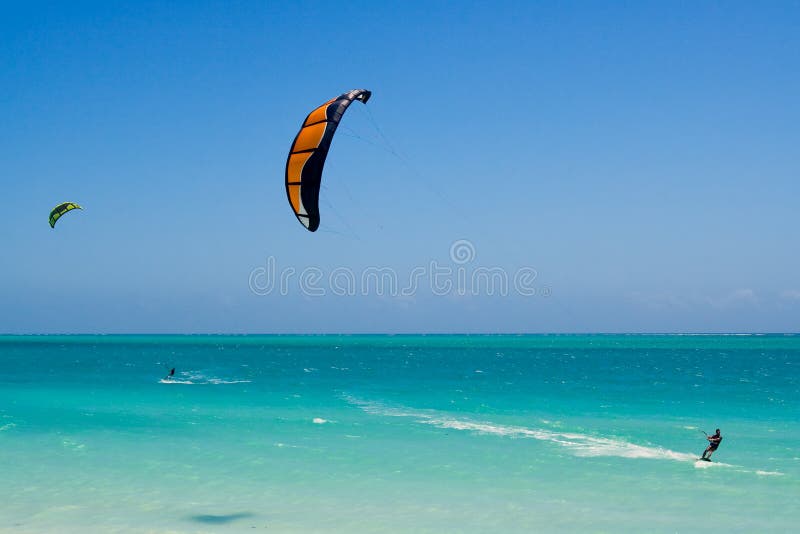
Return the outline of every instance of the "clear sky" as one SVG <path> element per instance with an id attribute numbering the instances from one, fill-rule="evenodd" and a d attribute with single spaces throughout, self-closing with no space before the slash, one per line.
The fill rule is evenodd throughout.
<path id="1" fill-rule="evenodd" d="M 5 223 L 0 226 L 0 332 L 613 332 L 800 331 L 800 214 L 800 2 L 220 2 L 18 2 L 0 7 L 0 169 Z M 335 140 L 324 172 L 320 231 L 310 234 L 296 220 L 287 203 L 283 181 L 287 151 L 306 113 L 323 102 L 353 87 L 373 90 L 371 102 L 350 106 Z M 80 202 L 86 210 L 67 214 L 52 231 L 46 221 L 50 209 L 62 201 Z M 371 284 L 376 267 L 405 287 L 417 275 L 417 287 L 407 292 Z M 481 268 L 510 283 L 506 292 L 473 282 Z M 289 277 L 285 290 L 266 287 L 270 268 Z M 449 269 L 449 279 L 432 284 L 433 269 Z M 337 294 L 348 275 L 357 294 Z M 518 272 L 527 273 L 523 292 L 513 286 Z"/>

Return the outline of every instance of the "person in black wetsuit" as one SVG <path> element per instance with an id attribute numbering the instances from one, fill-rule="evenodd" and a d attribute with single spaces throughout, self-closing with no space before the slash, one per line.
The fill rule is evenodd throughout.
<path id="1" fill-rule="evenodd" d="M 170 380 L 174 379 L 175 368 L 172 368 L 169 373 L 164 379 L 166 380 Z"/>
<path id="2" fill-rule="evenodd" d="M 720 429 L 716 429 L 715 434 L 706 437 L 709 442 L 708 446 L 703 453 L 701 460 L 709 460 L 714 451 L 716 451 L 722 439 L 722 437 L 720 433 Z"/>

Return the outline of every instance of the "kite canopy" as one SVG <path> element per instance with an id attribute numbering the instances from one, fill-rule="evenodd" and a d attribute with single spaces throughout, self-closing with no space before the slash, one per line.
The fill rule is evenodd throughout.
<path id="1" fill-rule="evenodd" d="M 287 161 L 285 175 L 287 196 L 291 207 L 299 221 L 311 232 L 316 231 L 320 224 L 319 205 L 319 193 L 323 168 L 334 134 L 345 111 L 354 99 L 366 103 L 372 94 L 369 90 L 357 89 L 343 94 L 323 104 L 312 111 L 305 120 L 291 147 Z"/>
<path id="2" fill-rule="evenodd" d="M 74 209 L 82 209 L 82 207 L 77 204 L 69 202 L 65 202 L 57 206 L 50 212 L 49 221 L 51 228 L 54 228 L 56 222 L 60 219 L 62 215 Z"/>

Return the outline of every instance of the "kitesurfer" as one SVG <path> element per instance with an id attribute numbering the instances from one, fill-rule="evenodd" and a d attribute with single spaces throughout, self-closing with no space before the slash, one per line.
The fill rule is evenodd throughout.
<path id="1" fill-rule="evenodd" d="M 705 460 L 710 461 L 710 458 L 714 451 L 716 451 L 720 444 L 722 437 L 720 433 L 720 429 L 716 429 L 716 433 L 710 436 L 706 435 L 706 439 L 709 441 L 709 445 L 705 450 L 702 455 L 701 460 Z"/>
<path id="2" fill-rule="evenodd" d="M 171 368 L 168 375 L 165 378 L 165 380 L 170 380 L 174 378 L 175 368 Z"/>

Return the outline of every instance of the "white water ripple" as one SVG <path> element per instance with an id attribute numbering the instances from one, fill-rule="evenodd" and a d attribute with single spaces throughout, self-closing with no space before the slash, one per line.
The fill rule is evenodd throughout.
<path id="1" fill-rule="evenodd" d="M 250 383 L 251 380 L 228 379 L 224 379 L 212 376 L 207 376 L 202 373 L 194 372 L 182 372 L 174 377 L 166 377 L 159 380 L 159 383 L 166 384 L 202 385 L 222 385 L 233 384 Z"/>
<path id="2" fill-rule="evenodd" d="M 379 402 L 362 400 L 346 394 L 344 400 L 360 408 L 366 413 L 382 416 L 414 418 L 418 423 L 430 425 L 440 428 L 467 431 L 483 434 L 517 438 L 528 438 L 553 443 L 565 448 L 578 457 L 597 457 L 605 456 L 639 459 L 669 460 L 683 462 L 693 462 L 696 468 L 702 469 L 713 468 L 733 468 L 737 466 L 720 462 L 712 462 L 698 461 L 697 454 L 674 451 L 663 447 L 639 445 L 619 439 L 599 437 L 569 432 L 558 432 L 546 429 L 541 429 L 474 421 L 456 418 L 433 410 L 417 410 L 404 407 L 392 407 Z M 777 476 L 783 473 L 775 472 L 756 471 L 758 475 Z M 747 470 L 737 469 L 742 472 L 752 472 Z"/>

